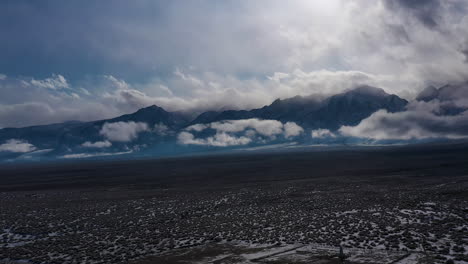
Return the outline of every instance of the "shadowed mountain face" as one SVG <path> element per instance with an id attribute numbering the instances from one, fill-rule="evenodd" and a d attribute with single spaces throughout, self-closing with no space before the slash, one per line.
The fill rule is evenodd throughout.
<path id="1" fill-rule="evenodd" d="M 155 105 L 154 105 L 141 109 L 134 113 L 121 116 L 113 119 L 101 121 L 102 122 L 126 122 L 130 121 L 137 122 L 142 122 L 146 123 L 150 126 L 153 126 L 157 124 L 163 124 L 172 129 L 178 129 L 183 127 L 190 121 L 184 115 L 177 113 L 173 113 L 165 111 L 164 109 Z"/>
<path id="2" fill-rule="evenodd" d="M 386 93 L 381 89 L 368 86 L 363 86 L 352 90 L 326 98 L 306 97 L 297 96 L 292 98 L 281 100 L 276 100 L 270 105 L 257 109 L 236 111 L 232 110 L 219 112 L 210 111 L 203 113 L 192 120 L 181 114 L 168 112 L 162 108 L 155 105 L 140 109 L 136 112 L 111 119 L 88 122 L 68 122 L 57 124 L 19 128 L 6 128 L 0 130 L 0 144 L 17 144 L 11 147 L 25 147 L 24 142 L 32 145 L 34 150 L 49 150 L 49 156 L 60 156 L 78 153 L 101 153 L 130 152 L 134 154 L 144 152 L 163 155 L 183 152 L 189 150 L 184 146 L 180 146 L 177 141 L 177 135 L 187 127 L 194 124 L 206 124 L 217 121 L 249 119 L 253 118 L 279 121 L 283 123 L 294 122 L 303 128 L 302 141 L 308 140 L 309 130 L 319 128 L 335 131 L 344 125 L 356 125 L 379 109 L 384 109 L 390 112 L 403 111 L 408 101 Z M 21 155 L 30 151 L 0 151 L 0 160 Z M 19 141 L 11 142 L 12 138 Z"/>
<path id="3" fill-rule="evenodd" d="M 140 122 L 146 124 L 149 131 L 156 125 L 164 125 L 168 129 L 177 130 L 185 126 L 189 121 L 179 114 L 167 112 L 163 108 L 152 105 L 146 108 L 141 109 L 134 113 L 125 115 L 111 119 L 88 122 L 68 122 L 57 124 L 19 128 L 6 128 L 0 130 L 0 143 L 11 138 L 24 140 L 42 149 L 63 149 L 80 145 L 87 141 L 98 141 L 103 140 L 101 133 L 102 128 L 105 123 L 130 122 Z"/>
<path id="4" fill-rule="evenodd" d="M 312 97 L 302 97 L 298 96 L 283 100 L 278 99 L 268 106 L 258 109 L 247 111 L 243 110 L 239 111 L 207 112 L 202 114 L 190 123 L 192 124 L 203 123 L 208 123 L 225 120 L 232 120 L 253 118 L 266 119 L 272 119 L 284 122 L 289 121 L 293 121 L 305 128 L 323 128 L 332 130 L 336 130 L 343 125 L 356 125 L 362 120 L 366 118 L 379 109 L 384 109 L 390 112 L 394 112 L 403 111 L 408 102 L 398 96 L 387 94 L 384 90 L 368 86 L 362 86 L 347 92 L 335 95 L 323 100 L 319 100 Z"/>

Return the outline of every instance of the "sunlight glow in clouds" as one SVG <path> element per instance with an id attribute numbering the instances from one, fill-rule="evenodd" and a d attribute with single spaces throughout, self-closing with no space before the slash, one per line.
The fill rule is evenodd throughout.
<path id="1" fill-rule="evenodd" d="M 5 9 L 0 2 L 0 27 L 7 41 L 0 42 L 0 127 L 17 127 L 75 120 L 87 121 L 111 117 L 135 111 L 152 103 L 171 111 L 185 111 L 198 113 L 208 110 L 257 108 L 270 103 L 277 98 L 285 98 L 297 95 L 332 94 L 364 84 L 383 88 L 388 92 L 410 99 L 428 85 L 442 86 L 448 83 L 460 83 L 468 80 L 468 2 L 463 0 L 438 1 L 432 0 L 407 1 L 401 0 L 303 0 L 215 1 L 187 2 L 142 0 L 139 5 L 126 1 L 108 1 L 104 0 L 85 5 L 57 1 L 41 9 L 41 4 L 11 3 Z"/>

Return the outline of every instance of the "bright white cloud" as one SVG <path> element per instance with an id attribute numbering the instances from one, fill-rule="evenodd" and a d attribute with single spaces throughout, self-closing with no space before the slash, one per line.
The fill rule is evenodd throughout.
<path id="1" fill-rule="evenodd" d="M 83 147 L 92 148 L 104 148 L 111 147 L 112 145 L 112 143 L 106 140 L 106 141 L 89 142 L 89 141 L 86 142 L 82 144 Z"/>
<path id="2" fill-rule="evenodd" d="M 186 128 L 185 130 L 189 131 L 193 131 L 200 132 L 206 129 L 207 127 L 208 129 L 208 125 L 202 124 L 196 124 L 192 125 Z"/>
<path id="3" fill-rule="evenodd" d="M 131 122 L 123 122 L 105 123 L 100 131 L 100 134 L 107 138 L 110 141 L 125 142 L 129 142 L 137 138 L 138 133 L 150 130 L 149 129 L 147 123 L 129 121 Z"/>
<path id="4" fill-rule="evenodd" d="M 228 120 L 206 124 L 197 124 L 187 127 L 184 132 L 179 133 L 178 138 L 178 143 L 183 144 L 221 146 L 226 146 L 245 145 L 255 141 L 259 143 L 264 143 L 270 140 L 274 140 L 281 135 L 288 139 L 299 135 L 305 130 L 293 122 L 288 122 L 284 124 L 276 120 L 262 120 L 254 118 L 253 119 L 233 120 Z M 196 138 L 191 132 L 195 132 L 199 133 L 207 129 L 211 129 L 215 130 L 215 135 L 204 138 Z"/>
<path id="5" fill-rule="evenodd" d="M 214 122 L 210 124 L 210 127 L 220 132 L 229 132 L 233 133 L 243 131 L 249 128 L 253 129 L 261 135 L 270 137 L 276 135 L 283 133 L 283 125 L 281 122 L 274 120 L 262 120 L 254 118 L 253 119 L 233 120 L 229 120 L 218 122 Z"/>
<path id="6" fill-rule="evenodd" d="M 211 124 L 198 124 L 190 126 L 185 130 L 200 132 L 206 129 L 210 128 L 215 130 L 218 132 L 235 133 L 245 131 L 248 135 L 252 136 L 258 134 L 262 136 L 271 137 L 283 134 L 287 138 L 298 135 L 303 132 L 303 129 L 294 122 L 288 122 L 284 124 L 279 121 L 275 120 L 263 120 L 255 118 L 250 119 L 234 120 L 228 120 L 210 123 Z"/>
<path id="7" fill-rule="evenodd" d="M 284 134 L 286 138 L 294 137 L 299 135 L 304 132 L 304 129 L 293 122 L 288 122 L 284 124 Z"/>
<path id="8" fill-rule="evenodd" d="M 26 141 L 15 139 L 12 139 L 8 140 L 4 143 L 0 145 L 0 152 L 8 152 L 23 153 L 30 152 L 36 150 L 36 147 Z"/>
<path id="9" fill-rule="evenodd" d="M 336 135 L 334 133 L 327 129 L 315 129 L 317 130 L 312 130 L 311 133 L 312 138 L 320 138 L 335 137 Z"/>
<path id="10" fill-rule="evenodd" d="M 243 136 L 239 137 L 233 136 L 223 132 L 217 133 L 213 136 L 208 137 L 203 139 L 197 138 L 192 134 L 188 132 L 181 132 L 178 136 L 178 143 L 185 145 L 201 145 L 212 146 L 223 147 L 232 146 L 245 145 L 250 143 L 251 139 Z"/>

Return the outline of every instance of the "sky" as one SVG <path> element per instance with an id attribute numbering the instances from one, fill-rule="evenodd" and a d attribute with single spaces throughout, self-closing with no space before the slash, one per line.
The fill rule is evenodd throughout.
<path id="1" fill-rule="evenodd" d="M 87 121 L 113 117 L 155 104 L 169 111 L 183 111 L 197 113 L 207 110 L 234 109 L 250 109 L 271 103 L 274 99 L 313 94 L 333 94 L 364 84 L 375 86 L 410 100 L 428 85 L 462 84 L 468 80 L 468 2 L 464 0 L 289 0 L 227 0 L 159 1 L 155 0 L 47 1 L 4 0 L 0 2 L 0 127 L 21 127 L 74 120 Z"/>

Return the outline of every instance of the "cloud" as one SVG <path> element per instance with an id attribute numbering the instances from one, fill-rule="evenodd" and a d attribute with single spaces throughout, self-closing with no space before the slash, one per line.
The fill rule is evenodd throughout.
<path id="1" fill-rule="evenodd" d="M 123 122 L 105 123 L 100 131 L 100 134 L 107 138 L 107 139 L 111 141 L 124 142 L 129 142 L 137 138 L 138 133 L 150 130 L 149 129 L 147 123 L 129 121 L 131 122 Z"/>
<path id="2" fill-rule="evenodd" d="M 60 158 L 69 159 L 89 158 L 92 157 L 109 156 L 120 155 L 129 154 L 133 152 L 134 151 L 127 151 L 125 152 L 115 152 L 105 153 L 107 152 L 99 153 L 83 153 L 67 154 L 60 157 Z"/>
<path id="3" fill-rule="evenodd" d="M 0 103 L 0 127 L 24 127 L 34 125 L 42 125 L 73 120 L 88 121 L 105 118 L 115 117 L 116 113 L 111 111 L 103 105 L 90 103 L 84 103 L 79 107 L 73 105 L 75 104 L 65 105 L 63 101 L 62 103 L 57 105 L 39 102 L 27 102 L 25 103 L 13 104 L 5 105 Z"/>
<path id="4" fill-rule="evenodd" d="M 167 126 L 162 123 L 159 123 L 154 125 L 153 132 L 154 132 L 159 135 L 163 135 L 163 136 L 168 134 L 172 132 Z"/>
<path id="5" fill-rule="evenodd" d="M 162 82 L 149 83 L 142 85 L 132 85 L 121 79 L 108 75 L 99 78 L 86 84 L 87 89 L 70 85 L 69 89 L 54 90 L 41 88 L 30 84 L 24 85 L 22 80 L 11 80 L 7 83 L 0 84 L 0 89 L 5 90 L 5 96 L 0 99 L 0 127 L 39 125 L 72 120 L 89 121 L 109 118 L 134 112 L 141 108 L 154 104 L 162 107 L 168 111 L 180 111 L 194 113 L 200 113 L 207 110 L 240 109 L 247 109 L 258 108 L 268 104 L 278 98 L 282 99 L 299 95 L 305 95 L 315 94 L 319 99 L 325 94 L 334 94 L 362 84 L 368 84 L 376 86 L 385 86 L 393 81 L 389 76 L 369 74 L 357 71 L 334 71 L 322 70 L 310 72 L 306 72 L 297 69 L 289 73 L 274 72 L 270 78 L 245 80 L 201 72 L 201 76 L 195 77 L 193 73 L 183 73 L 185 77 L 175 76 L 164 83 L 175 91 L 169 98 L 166 93 L 154 95 L 149 95 L 150 91 L 158 90 Z M 190 79 L 197 78 L 203 85 L 196 85 L 182 79 Z"/>
<path id="6" fill-rule="evenodd" d="M 299 143 L 295 142 L 289 142 L 287 143 L 283 143 L 267 145 L 263 146 L 249 147 L 241 149 L 242 150 L 249 151 L 268 150 L 273 149 L 290 148 L 297 147 Z"/>
<path id="7" fill-rule="evenodd" d="M 189 130 L 193 130 L 199 132 L 205 129 L 210 128 L 215 130 L 218 132 L 235 133 L 245 131 L 248 133 L 251 131 L 262 136 L 271 137 L 283 134 L 287 138 L 299 135 L 304 130 L 294 122 L 288 122 L 284 124 L 279 121 L 275 120 L 263 120 L 255 118 L 251 119 L 235 120 L 227 120 L 218 122 L 214 122 L 209 124 L 197 124 L 187 128 Z"/>
<path id="8" fill-rule="evenodd" d="M 188 131 L 193 131 L 200 132 L 208 128 L 209 126 L 210 125 L 200 124 L 195 124 L 190 126 L 184 129 Z"/>
<path id="9" fill-rule="evenodd" d="M 407 13 L 407 15 L 414 16 L 422 23 L 429 28 L 433 28 L 437 26 L 440 18 L 441 1 L 437 0 L 385 0 L 386 4 L 393 10 L 401 10 Z"/>
<path id="10" fill-rule="evenodd" d="M 26 141 L 15 139 L 10 139 L 5 142 L 5 143 L 0 145 L 0 152 L 8 152 L 23 153 L 30 152 L 36 150 L 36 147 Z"/>
<path id="11" fill-rule="evenodd" d="M 70 120 L 86 121 L 107 118 L 132 112 L 142 107 L 155 104 L 171 111 L 183 111 L 199 113 L 206 110 L 258 108 L 276 99 L 318 93 L 332 94 L 363 84 L 379 87 L 409 99 L 429 84 L 438 86 L 467 80 L 468 65 L 466 57 L 468 38 L 468 2 L 463 0 L 438 1 L 434 0 L 386 0 L 368 1 L 348 0 L 310 1 L 292 1 L 287 4 L 280 0 L 239 1 L 213 4 L 211 0 L 200 3 L 188 3 L 152 1 L 143 0 L 141 4 L 133 5 L 123 1 L 112 2 L 102 1 L 87 5 L 57 3 L 47 8 L 37 5 L 21 3 L 8 3 L 8 8 L 0 8 L 0 29 L 8 41 L 0 42 L 0 70 L 9 77 L 1 81 L 0 107 L 19 108 L 25 104 L 40 104 L 51 109 L 49 115 L 23 113 L 12 120 L 6 114 L 0 118 L 0 126 L 33 125 Z M 37 76 L 48 76 L 56 71 L 62 74 L 43 79 Z M 157 14 L 147 10 L 158 10 Z"/>
<path id="12" fill-rule="evenodd" d="M 111 147 L 112 145 L 112 143 L 106 140 L 107 141 L 101 141 L 93 142 L 93 143 L 88 141 L 82 144 L 83 147 L 92 148 L 104 148 Z"/>
<path id="13" fill-rule="evenodd" d="M 339 129 L 340 133 L 346 136 L 349 136 L 379 140 L 385 140 L 389 139 L 402 140 L 437 138 L 447 138 L 451 139 L 464 138 L 468 138 L 468 110 L 454 116 L 441 116 L 429 111 L 417 111 L 411 110 L 403 112 L 393 113 L 389 113 L 384 110 L 380 110 L 361 122 L 356 127 L 344 126 Z"/>
<path id="14" fill-rule="evenodd" d="M 46 104 L 40 103 L 23 103 L 25 104 L 3 105 L 0 104 L 0 114 L 1 126 L 8 127 L 21 127 L 29 125 L 36 123 L 40 124 L 42 120 L 53 120 L 54 111 L 51 107 Z"/>
<path id="15" fill-rule="evenodd" d="M 52 149 L 40 149 L 42 150 L 37 150 L 30 152 L 24 153 L 14 159 L 19 160 L 26 160 L 30 161 L 35 160 L 40 160 L 43 156 L 52 151 L 54 150 Z"/>
<path id="16" fill-rule="evenodd" d="M 66 88 L 69 88 L 69 85 L 67 81 L 64 76 L 60 75 L 53 74 L 52 77 L 44 79 L 45 80 L 38 80 L 32 79 L 29 84 L 39 87 L 55 90 Z"/>
<path id="17" fill-rule="evenodd" d="M 366 119 L 362 120 L 356 127 L 344 126 L 339 129 L 340 133 L 346 136 L 349 136 L 379 140 L 406 140 L 438 138 L 446 138 L 451 139 L 464 138 L 468 138 L 468 83 L 457 85 L 446 85 L 440 88 L 428 87 L 417 96 L 417 100 L 410 102 L 406 107 L 406 111 L 394 113 L 389 113 L 385 110 L 381 110 L 376 112 Z"/>
<path id="18" fill-rule="evenodd" d="M 284 134 L 286 138 L 294 137 L 299 135 L 304 132 L 304 129 L 293 122 L 288 122 L 284 124 Z"/>
<path id="19" fill-rule="evenodd" d="M 169 111 L 180 111 L 194 113 L 199 113 L 209 110 L 231 109 L 236 110 L 257 108 L 269 104 L 278 98 L 282 99 L 298 95 L 323 94 L 333 94 L 363 84 L 372 84 L 376 86 L 381 83 L 386 82 L 387 77 L 367 74 L 356 71 L 331 71 L 323 70 L 312 72 L 304 72 L 298 69 L 290 73 L 276 72 L 272 75 L 280 75 L 284 74 L 284 78 L 271 77 L 260 79 L 239 79 L 232 76 L 225 76 L 214 73 L 183 71 L 179 69 L 163 82 L 159 80 L 139 85 L 131 85 L 120 79 L 107 77 L 110 87 L 103 95 L 102 101 L 107 105 L 114 106 L 122 111 L 132 112 L 147 106 L 155 104 Z M 165 92 L 159 93 L 161 84 L 174 90 L 170 96 Z M 156 95 L 149 95 L 156 92 Z"/>
<path id="20" fill-rule="evenodd" d="M 185 145 L 203 145 L 221 147 L 244 145 L 248 144 L 252 141 L 250 138 L 242 136 L 240 137 L 235 137 L 223 132 L 217 133 L 213 136 L 208 137 L 204 139 L 196 138 L 195 139 L 194 135 L 188 132 L 181 132 L 178 136 L 178 143 Z"/>
<path id="21" fill-rule="evenodd" d="M 5 80 L 7 77 L 7 75 L 3 74 L 0 73 L 0 80 Z"/>
<path id="22" fill-rule="evenodd" d="M 311 137 L 314 138 L 325 138 L 336 137 L 336 135 L 334 133 L 327 129 L 316 129 L 311 131 Z"/>
<path id="23" fill-rule="evenodd" d="M 85 93 L 81 87 L 75 87 L 71 85 L 66 89 L 60 89 L 56 90 L 34 85 L 30 83 L 30 78 L 18 78 L 10 77 L 0 82 L 0 89 L 3 93 L 0 97 L 0 127 L 22 127 L 34 125 L 41 125 L 74 120 L 79 121 L 89 121 L 114 117 L 126 111 L 117 109 L 117 105 L 110 104 L 101 99 L 101 96 L 97 96 L 89 92 Z M 94 81 L 94 87 L 98 87 Z"/>
<path id="24" fill-rule="evenodd" d="M 281 122 L 274 120 L 262 120 L 254 118 L 253 119 L 233 120 L 229 120 L 218 122 L 214 122 L 210 124 L 211 128 L 219 132 L 240 132 L 245 130 L 249 128 L 255 130 L 259 134 L 265 136 L 271 137 L 283 133 L 283 125 Z"/>
<path id="25" fill-rule="evenodd" d="M 262 120 L 254 118 L 253 119 L 233 120 L 228 120 L 217 122 L 213 122 L 209 124 L 196 124 L 188 127 L 178 135 L 178 140 L 179 144 L 205 145 L 222 147 L 227 146 L 245 145 L 253 142 L 264 143 L 270 140 L 274 140 L 281 135 L 287 139 L 300 135 L 305 130 L 293 122 L 288 122 L 284 124 L 276 120 Z M 216 134 L 203 138 L 196 138 L 192 132 L 203 132 L 206 130 L 214 130 Z"/>

